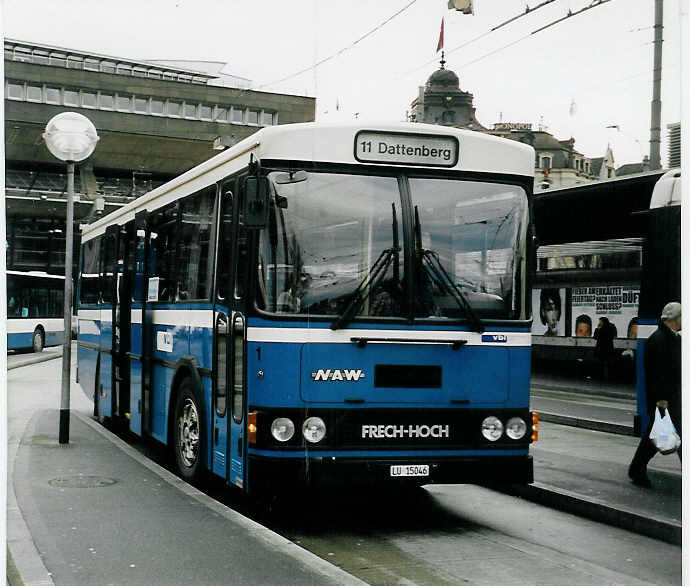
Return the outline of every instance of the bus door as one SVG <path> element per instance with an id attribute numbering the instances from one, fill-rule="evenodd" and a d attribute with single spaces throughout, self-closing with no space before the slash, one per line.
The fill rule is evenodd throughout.
<path id="1" fill-rule="evenodd" d="M 230 368 L 229 389 L 231 393 L 230 402 L 230 432 L 229 436 L 230 468 L 230 482 L 241 487 L 247 487 L 247 463 L 245 430 L 247 429 L 247 386 L 246 365 L 247 361 L 246 342 L 246 286 L 248 282 L 248 231 L 241 222 L 238 201 L 233 215 L 234 221 L 232 264 L 230 277 L 232 305 L 230 329 Z"/>
<path id="2" fill-rule="evenodd" d="M 114 382 L 113 356 L 114 322 L 114 299 L 116 292 L 117 258 L 117 245 L 119 226 L 115 225 L 107 227 L 101 251 L 100 278 L 101 297 L 100 302 L 100 321 L 101 325 L 100 340 L 100 353 L 98 369 L 98 387 L 96 413 L 100 418 L 110 418 L 116 414 L 116 402 Z"/>
<path id="3" fill-rule="evenodd" d="M 230 437 L 227 390 L 231 380 L 231 371 L 229 367 L 231 357 L 229 338 L 232 302 L 231 287 L 231 269 L 233 196 L 227 183 L 219 195 L 219 234 L 216 259 L 216 277 L 214 297 L 215 301 L 214 322 L 214 372 L 213 415 L 214 421 L 212 469 L 214 473 L 230 481 L 230 463 L 228 446 Z"/>
<path id="4" fill-rule="evenodd" d="M 244 295 L 240 275 L 246 248 L 242 232 L 235 229 L 238 214 L 233 204 L 232 182 L 222 187 L 220 206 L 220 230 L 216 271 L 216 307 L 214 323 L 215 373 L 214 402 L 214 431 L 213 468 L 215 473 L 226 478 L 229 483 L 244 489 L 246 475 L 244 435 L 245 417 L 244 342 L 245 338 Z"/>
<path id="5" fill-rule="evenodd" d="M 132 245 L 134 238 L 134 220 L 120 227 L 117 246 L 116 267 L 116 290 L 114 300 L 113 323 L 113 380 L 116 405 L 116 414 L 124 422 L 129 419 L 131 428 L 132 418 L 135 418 L 133 432 L 141 426 L 135 422 L 139 417 L 139 409 L 137 404 L 131 402 L 130 393 L 130 368 L 131 336 L 133 272 Z"/>
<path id="6" fill-rule="evenodd" d="M 147 265 L 146 261 L 147 253 L 146 220 L 149 213 L 145 211 L 136 214 L 132 231 L 129 241 L 130 245 L 128 253 L 128 272 L 131 276 L 129 287 L 131 292 L 130 315 L 130 339 L 128 356 L 130 407 L 130 430 L 139 435 L 150 431 L 149 418 L 148 420 L 150 393 L 146 390 L 151 388 L 147 385 L 150 354 L 148 350 L 149 329 L 144 327 L 146 314 L 147 281 L 146 277 Z"/>

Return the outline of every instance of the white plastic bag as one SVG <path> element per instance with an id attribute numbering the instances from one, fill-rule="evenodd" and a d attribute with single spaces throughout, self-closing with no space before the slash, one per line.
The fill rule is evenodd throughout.
<path id="1" fill-rule="evenodd" d="M 655 411 L 655 418 L 649 437 L 660 453 L 666 455 L 675 452 L 680 446 L 681 440 L 670 418 L 669 410 L 667 408 L 663 417 L 661 416 L 658 406 Z"/>

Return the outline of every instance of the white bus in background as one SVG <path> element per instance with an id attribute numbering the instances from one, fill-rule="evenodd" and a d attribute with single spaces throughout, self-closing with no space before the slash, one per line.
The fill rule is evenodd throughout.
<path id="1" fill-rule="evenodd" d="M 40 353 L 44 347 L 62 344 L 64 339 L 64 276 L 53 275 L 42 272 L 7 271 L 7 350 L 32 350 Z"/>

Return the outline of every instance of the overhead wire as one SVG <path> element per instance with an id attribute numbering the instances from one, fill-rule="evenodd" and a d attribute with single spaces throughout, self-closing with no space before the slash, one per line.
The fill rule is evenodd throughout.
<path id="1" fill-rule="evenodd" d="M 528 5 L 524 12 L 516 15 L 502 22 L 483 33 L 447 51 L 446 54 L 450 54 L 475 42 L 489 35 L 499 29 L 527 15 L 532 13 L 549 4 L 557 0 L 546 0 L 531 9 Z M 411 70 L 407 71 L 404 75 L 417 71 L 436 61 L 436 56 L 421 65 Z"/>
<path id="2" fill-rule="evenodd" d="M 382 28 L 391 21 L 412 6 L 418 0 L 411 0 L 409 3 L 382 22 L 361 36 L 353 42 L 328 56 L 309 66 L 303 69 L 288 75 L 280 79 L 260 85 L 256 89 L 260 89 L 286 81 L 310 71 L 339 56 L 345 52 L 351 49 L 374 33 Z"/>
<path id="3" fill-rule="evenodd" d="M 611 1 L 612 0 L 594 0 L 590 5 L 574 12 L 569 10 L 567 15 L 537 29 L 505 45 L 491 51 L 463 64 L 456 68 L 461 69 L 468 66 L 483 60 L 520 42 L 554 25 L 567 19 L 580 14 L 592 8 L 594 8 Z"/>
<path id="4" fill-rule="evenodd" d="M 254 89 L 258 90 L 287 81 L 312 70 L 352 49 L 358 44 L 382 28 L 392 20 L 411 7 L 418 0 L 411 0 L 410 2 L 373 28 L 348 45 L 313 64 L 298 71 L 273 81 L 259 85 Z M 568 10 L 567 15 L 539 28 L 524 36 L 461 65 L 458 70 L 478 62 L 515 45 L 524 40 L 560 22 L 611 1 L 612 0 L 592 0 L 590 4 L 577 11 Z M 527 5 L 525 11 L 502 22 L 483 33 L 447 51 L 446 54 L 450 54 L 475 42 L 489 35 L 497 30 L 546 6 L 557 0 L 545 0 L 539 4 L 531 8 Z M 425 67 L 437 59 L 433 58 L 421 65 L 402 74 L 403 77 Z"/>

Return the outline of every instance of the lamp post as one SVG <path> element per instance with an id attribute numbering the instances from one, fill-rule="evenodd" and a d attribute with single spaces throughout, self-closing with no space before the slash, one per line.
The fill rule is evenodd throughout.
<path id="1" fill-rule="evenodd" d="M 64 291 L 64 333 L 62 367 L 62 379 L 59 430 L 59 444 L 69 443 L 70 400 L 71 336 L 73 233 L 74 172 L 75 164 L 89 157 L 93 152 L 99 138 L 92 122 L 83 115 L 72 112 L 64 112 L 53 117 L 47 124 L 43 137 L 50 152 L 57 158 L 67 163 L 67 195 L 66 228 L 65 278 Z"/>

